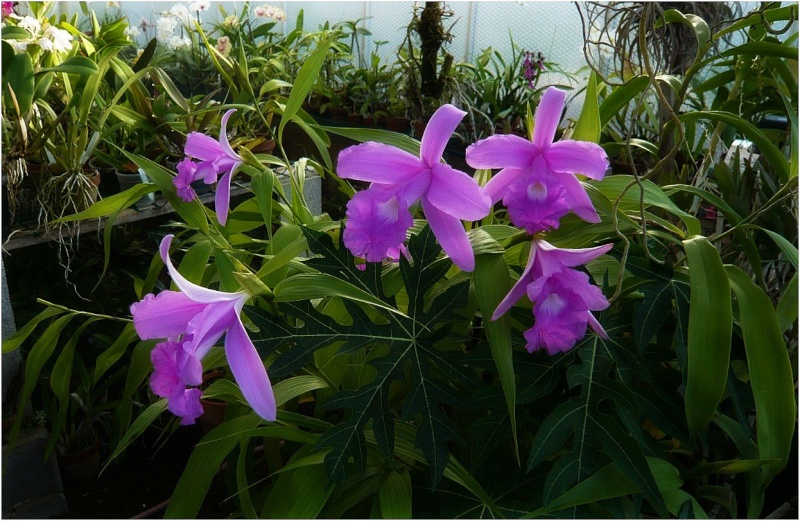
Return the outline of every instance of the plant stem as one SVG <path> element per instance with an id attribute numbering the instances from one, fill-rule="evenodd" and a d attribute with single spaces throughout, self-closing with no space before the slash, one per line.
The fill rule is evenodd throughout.
<path id="1" fill-rule="evenodd" d="M 55 304 L 40 298 L 36 298 L 37 302 L 44 305 L 65 311 L 73 314 L 92 317 L 129 323 L 133 323 L 132 319 L 111 316 L 103 314 L 99 314 L 86 311 L 74 310 L 63 305 Z"/>

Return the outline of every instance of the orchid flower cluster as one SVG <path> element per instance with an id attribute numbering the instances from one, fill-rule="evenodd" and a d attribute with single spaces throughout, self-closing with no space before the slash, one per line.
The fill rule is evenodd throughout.
<path id="1" fill-rule="evenodd" d="M 606 172 L 609 160 L 597 144 L 570 140 L 553 141 L 565 102 L 565 93 L 552 87 L 545 92 L 538 107 L 531 141 L 514 135 L 495 135 L 469 146 L 465 159 L 472 168 L 501 170 L 482 188 L 472 176 L 446 165 L 441 158 L 450 137 L 466 113 L 449 104 L 440 107 L 430 119 L 421 141 L 419 156 L 386 144 L 366 142 L 341 151 L 337 169 L 339 177 L 371 183 L 348 202 L 343 242 L 353 255 L 369 262 L 398 261 L 401 255 L 409 256 L 404 242 L 413 223 L 412 209 L 419 204 L 443 250 L 461 271 L 474 271 L 475 255 L 461 220 L 481 220 L 491 212 L 493 204 L 503 201 L 513 224 L 533 235 L 529 258 L 522 275 L 491 316 L 495 321 L 526 295 L 533 304 L 534 326 L 524 334 L 529 352 L 544 349 L 551 355 L 570 350 L 590 326 L 600 336 L 607 336 L 593 313 L 610 305 L 602 293 L 578 267 L 609 251 L 612 244 L 583 249 L 558 249 L 543 239 L 543 233 L 558 228 L 560 219 L 570 211 L 593 224 L 601 221 L 576 174 L 599 180 Z M 192 423 L 202 412 L 199 386 L 203 380 L 201 360 L 224 334 L 227 359 L 245 397 L 257 413 L 270 422 L 275 419 L 275 402 L 266 372 L 239 318 L 244 304 L 253 296 L 246 291 L 229 293 L 202 288 L 181 277 L 168 258 L 172 235 L 161 242 L 160 255 L 179 291 L 164 290 L 156 296 L 149 295 L 131 307 L 136 330 L 142 339 L 165 339 L 151 352 L 154 369 L 150 384 L 155 394 L 167 398 L 169 410 L 181 417 L 184 424 Z M 225 224 L 229 207 L 231 178 L 244 161 L 232 150 L 225 131 L 233 109 L 223 115 L 218 139 L 194 131 L 188 135 L 185 148 L 186 158 L 177 165 L 177 175 L 173 181 L 180 197 L 188 202 L 196 198 L 192 182 L 217 183 L 216 210 L 219 223 Z"/>
<path id="2" fill-rule="evenodd" d="M 534 236 L 528 263 L 520 279 L 492 316 L 496 320 L 526 293 L 534 305 L 535 325 L 525 335 L 529 352 L 543 348 L 550 354 L 569 350 L 585 333 L 587 325 L 600 335 L 606 334 L 591 312 L 605 309 L 609 304 L 598 288 L 591 284 L 587 275 L 573 268 L 608 252 L 612 245 L 578 250 L 563 250 L 554 247 L 536 235 L 559 227 L 559 219 L 571 211 L 586 221 L 597 223 L 600 219 L 575 173 L 602 180 L 608 166 L 607 154 L 596 144 L 571 140 L 553 141 L 565 102 L 565 92 L 550 87 L 544 94 L 537 110 L 532 141 L 513 135 L 495 135 L 471 145 L 466 154 L 467 163 L 474 168 L 501 169 L 482 189 L 470 176 L 443 163 L 441 157 L 448 140 L 465 113 L 450 105 L 444 105 L 433 115 L 422 138 L 419 158 L 389 145 L 369 142 L 346 149 L 339 156 L 338 173 L 341 178 L 370 182 L 369 188 L 356 194 L 347 205 L 347 223 L 343 238 L 345 246 L 355 255 L 373 263 L 387 259 L 396 261 L 405 248 L 406 233 L 413 223 L 410 208 L 419 201 L 432 230 L 445 251 L 460 269 L 472 272 L 475 264 L 473 252 L 461 220 L 478 220 L 489 214 L 493 203 L 500 201 L 507 207 L 511 221 Z"/>
<path id="3" fill-rule="evenodd" d="M 38 19 L 28 15 L 20 16 L 13 12 L 13 2 L 3 2 L 3 16 L 5 20 L 2 25 L 4 27 L 8 23 L 22 29 L 26 30 L 30 36 L 25 38 L 17 38 L 5 40 L 10 44 L 17 53 L 23 53 L 28 51 L 30 46 L 34 51 L 65 53 L 72 49 L 73 36 L 67 31 L 51 24 L 45 19 L 43 24 Z M 38 49 L 33 49 L 32 46 L 38 46 Z"/>

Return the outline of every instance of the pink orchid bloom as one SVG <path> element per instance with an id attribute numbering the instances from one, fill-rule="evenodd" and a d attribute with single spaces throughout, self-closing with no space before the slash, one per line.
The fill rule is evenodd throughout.
<path id="1" fill-rule="evenodd" d="M 380 261 L 402 246 L 406 232 L 413 222 L 409 208 L 419 200 L 432 230 L 444 250 L 458 267 L 465 271 L 473 271 L 475 262 L 472 248 L 461 220 L 477 220 L 486 216 L 492 208 L 490 198 L 472 177 L 445 164 L 440 160 L 446 145 L 453 132 L 466 113 L 447 103 L 437 110 L 428 123 L 421 141 L 420 157 L 386 144 L 368 142 L 345 149 L 339 154 L 337 171 L 340 177 L 373 183 L 367 190 L 356 195 L 347 205 L 348 220 L 344 235 L 344 243 L 353 254 L 372 262 Z"/>
<path id="2" fill-rule="evenodd" d="M 215 201 L 216 214 L 221 225 L 225 225 L 230 204 L 230 187 L 232 177 L 243 162 L 242 158 L 235 153 L 229 143 L 226 132 L 227 121 L 236 109 L 230 109 L 222 116 L 219 139 L 217 140 L 198 132 L 191 132 L 187 137 L 185 148 L 185 154 L 190 158 L 200 159 L 191 174 L 180 174 L 173 181 L 179 190 L 179 194 L 185 201 L 191 201 L 196 195 L 193 189 L 187 186 L 194 181 L 203 180 L 205 184 L 212 184 L 217 181 L 218 175 L 223 174 L 218 183 Z M 191 170 L 190 166 L 184 165 L 184 170 Z"/>
<path id="3" fill-rule="evenodd" d="M 1 1 L 2 9 L 2 17 L 6 17 L 13 13 L 13 9 L 15 2 L 11 1 L 3 1 L 2 3 Z"/>
<path id="4" fill-rule="evenodd" d="M 584 335 L 588 324 L 602 338 L 607 338 L 605 331 L 591 312 L 607 308 L 609 303 L 598 287 L 592 285 L 587 274 L 571 268 L 585 264 L 606 253 L 612 248 L 612 244 L 583 249 L 559 249 L 542 240 L 533 240 L 527 266 L 519 279 L 493 313 L 492 320 L 496 320 L 510 309 L 526 293 L 534 305 L 535 325 L 524 334 L 528 342 L 526 348 L 530 352 L 544 348 L 551 355 L 571 349 Z"/>
<path id="5" fill-rule="evenodd" d="M 156 346 L 151 355 L 154 368 L 150 383 L 154 393 L 169 400 L 169 410 L 182 418 L 181 424 L 191 424 L 203 413 L 199 401 L 201 392 L 195 387 L 202 383 L 202 359 L 224 334 L 225 336 L 225 351 L 228 363 L 244 397 L 256 413 L 267 421 L 274 421 L 276 417 L 276 403 L 266 369 L 245 329 L 240 316 L 244 304 L 252 296 L 245 291 L 230 293 L 203 288 L 185 279 L 174 267 L 168 254 L 173 235 L 167 235 L 161 242 L 160 253 L 171 277 L 180 291 L 164 290 L 157 295 L 149 294 L 131 306 L 135 330 L 142 339 L 168 339 Z"/>
<path id="6" fill-rule="evenodd" d="M 502 168 L 485 186 L 494 204 L 502 199 L 514 224 L 524 228 L 532 234 L 558 227 L 559 219 L 571 210 L 581 218 L 589 222 L 598 223 L 600 219 L 582 185 L 574 174 L 579 173 L 597 181 L 603 178 L 609 164 L 606 154 L 600 146 L 593 143 L 571 140 L 553 141 L 565 102 L 567 93 L 551 86 L 544 93 L 535 114 L 535 125 L 531 142 L 517 135 L 493 135 L 468 147 L 465 160 L 471 167 L 485 169 Z"/>

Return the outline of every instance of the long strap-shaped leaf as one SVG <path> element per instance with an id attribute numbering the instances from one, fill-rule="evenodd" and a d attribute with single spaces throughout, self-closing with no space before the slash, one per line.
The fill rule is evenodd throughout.
<path id="1" fill-rule="evenodd" d="M 758 458 L 764 460 L 773 460 L 761 470 L 765 486 L 786 465 L 791 448 L 796 416 L 796 405 L 791 364 L 774 308 L 768 296 L 752 282 L 749 276 L 736 266 L 726 265 L 725 269 L 730 280 L 730 285 L 738 302 L 740 323 L 744 340 L 751 384 L 756 408 L 756 426 Z"/>
<path id="2" fill-rule="evenodd" d="M 688 427 L 692 436 L 696 435 L 708 425 L 724 393 L 728 372 L 731 342 L 732 314 L 730 288 L 727 275 L 718 252 L 706 237 L 696 236 L 683 242 L 690 275 L 690 312 L 688 328 L 688 356 L 685 398 Z"/>

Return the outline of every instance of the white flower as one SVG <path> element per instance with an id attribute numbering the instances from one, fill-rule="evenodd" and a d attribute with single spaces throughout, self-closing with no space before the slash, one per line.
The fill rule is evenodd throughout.
<path id="1" fill-rule="evenodd" d="M 217 41 L 216 48 L 222 55 L 226 56 L 230 53 L 231 49 L 231 45 L 230 40 L 227 36 L 221 36 Z"/>
<path id="2" fill-rule="evenodd" d="M 30 16 L 25 16 L 19 20 L 17 25 L 35 35 L 41 30 L 41 24 L 37 19 Z"/>
<path id="3" fill-rule="evenodd" d="M 180 20 L 184 25 L 190 25 L 192 22 L 192 16 L 190 10 L 183 4 L 180 3 L 173 5 L 169 12 L 174 16 Z"/>
<path id="4" fill-rule="evenodd" d="M 185 36 L 181 37 L 176 36 L 172 36 L 167 43 L 171 50 L 175 50 L 186 47 L 190 47 L 192 42 L 189 38 Z"/>
<path id="5" fill-rule="evenodd" d="M 177 27 L 177 20 L 173 18 L 169 17 L 160 17 L 156 22 L 156 35 L 158 40 L 163 41 L 169 41 L 173 36 L 174 29 Z"/>
<path id="6" fill-rule="evenodd" d="M 54 48 L 53 42 L 47 38 L 41 37 L 36 42 L 39 47 L 44 51 L 52 51 Z"/>
<path id="7" fill-rule="evenodd" d="M 256 17 L 260 18 L 264 18 L 268 16 L 267 14 L 267 10 L 269 6 L 265 6 L 261 5 L 263 6 L 258 6 L 254 8 L 253 12 Z"/>
<path id="8" fill-rule="evenodd" d="M 117 1 L 113 1 L 113 0 L 107 2 L 107 6 L 110 8 L 119 9 L 121 8 L 120 3 Z"/>
<path id="9" fill-rule="evenodd" d="M 50 25 L 44 30 L 44 36 L 52 40 L 54 50 L 60 52 L 68 52 L 72 47 L 73 36 L 67 31 Z M 44 50 L 40 39 L 39 44 Z M 44 49 L 46 50 L 53 50 L 53 49 Z"/>
<path id="10" fill-rule="evenodd" d="M 134 26 L 129 26 L 125 29 L 124 33 L 128 38 L 131 42 L 135 42 L 141 33 L 141 28 Z"/>
<path id="11" fill-rule="evenodd" d="M 8 42 L 14 49 L 17 53 L 21 53 L 26 52 L 28 45 L 34 41 L 33 39 L 27 39 L 23 40 L 3 40 Z"/>
<path id="12" fill-rule="evenodd" d="M 193 12 L 200 12 L 208 10 L 210 7 L 210 0 L 199 0 L 194 2 L 189 6 L 189 10 Z"/>

